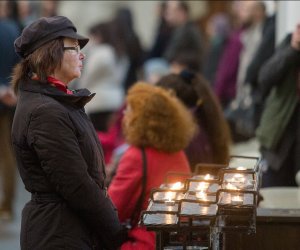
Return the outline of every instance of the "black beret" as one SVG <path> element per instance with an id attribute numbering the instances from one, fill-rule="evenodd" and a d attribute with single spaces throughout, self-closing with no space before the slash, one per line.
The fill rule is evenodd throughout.
<path id="1" fill-rule="evenodd" d="M 76 33 L 77 31 L 74 25 L 67 17 L 61 16 L 54 16 L 52 17 L 42 17 L 38 19 L 23 29 L 21 36 L 16 39 L 14 44 L 16 53 L 18 53 L 21 57 L 25 58 L 26 57 L 40 47 L 48 42 L 60 37 L 65 37 L 77 39 L 81 48 L 82 48 L 88 43 L 89 39 L 80 35 Z"/>

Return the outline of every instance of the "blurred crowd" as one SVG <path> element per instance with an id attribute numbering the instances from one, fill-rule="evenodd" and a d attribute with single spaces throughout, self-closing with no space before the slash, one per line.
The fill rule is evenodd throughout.
<path id="1" fill-rule="evenodd" d="M 288 36 L 277 51 L 275 47 L 275 24 L 276 12 L 269 17 L 264 1 L 228 1 L 223 11 L 208 13 L 203 19 L 191 19 L 189 4 L 185 1 L 157 1 L 157 27 L 151 48 L 143 48 L 139 37 L 134 28 L 134 19 L 131 10 L 125 6 L 118 9 L 110 20 L 94 24 L 87 31 L 90 41 L 83 51 L 86 56 L 82 78 L 73 83 L 74 88 L 86 88 L 97 95 L 85 108 L 97 132 L 103 148 L 107 167 L 107 185 L 112 185 L 110 191 L 113 199 L 122 178 L 118 170 L 119 166 L 124 167 L 130 160 L 129 156 L 122 161 L 122 157 L 136 142 L 132 134 L 124 136 L 124 123 L 123 118 L 128 112 L 127 93 L 141 91 L 140 99 L 148 100 L 151 107 L 151 99 L 143 95 L 143 91 L 153 91 L 143 84 L 159 86 L 176 96 L 193 117 L 196 131 L 188 143 L 181 143 L 177 150 L 184 150 L 192 172 L 198 163 L 225 164 L 229 161 L 231 143 L 243 142 L 256 137 L 260 143 L 264 169 L 263 186 L 297 186 L 297 177 L 300 183 L 299 148 L 299 75 L 300 27 Z M 56 16 L 60 1 L 43 1 L 39 2 L 21 1 L 0 1 L 0 146 L 0 162 L 2 199 L 0 209 L 0 217 L 7 218 L 12 217 L 15 176 L 15 162 L 10 146 L 10 127 L 16 99 L 9 86 L 9 81 L 12 69 L 19 59 L 14 52 L 13 42 L 25 26 L 40 16 Z M 143 128 L 137 128 L 129 122 L 138 136 L 146 136 L 138 129 L 153 129 L 146 126 L 144 121 L 138 124 Z M 161 141 L 155 145 L 155 140 L 151 140 L 151 146 L 159 151 L 169 151 L 168 147 L 159 148 Z M 153 101 L 153 105 L 159 109 L 166 109 L 164 102 L 160 106 Z M 162 140 L 168 128 L 164 129 L 158 137 Z M 144 82 L 139 88 L 133 85 L 140 81 Z M 140 101 L 145 113 L 147 105 Z M 150 157 L 159 157 L 156 151 Z M 175 124 L 171 124 L 165 120 L 169 128 Z M 288 82 L 283 87 L 281 82 Z"/>

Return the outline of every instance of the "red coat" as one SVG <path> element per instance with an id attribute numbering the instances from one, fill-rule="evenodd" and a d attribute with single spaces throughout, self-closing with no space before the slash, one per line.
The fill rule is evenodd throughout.
<path id="1" fill-rule="evenodd" d="M 142 154 L 141 149 L 131 146 L 125 153 L 121 160 L 116 174 L 108 190 L 111 198 L 118 210 L 119 218 L 123 223 L 126 219 L 130 219 L 141 193 L 142 187 Z M 183 151 L 175 153 L 169 154 L 162 152 L 160 152 L 152 148 L 146 148 L 147 168 L 147 180 L 146 193 L 142 208 L 144 211 L 147 207 L 150 193 L 153 188 L 158 187 L 164 182 L 164 178 L 167 172 L 172 171 L 187 173 L 190 173 L 190 168 L 186 157 Z M 145 228 L 137 227 L 129 232 L 129 236 L 135 240 L 131 242 L 127 242 L 122 245 L 122 250 L 128 249 L 151 250 L 155 249 L 155 234 L 152 232 L 148 232 Z"/>

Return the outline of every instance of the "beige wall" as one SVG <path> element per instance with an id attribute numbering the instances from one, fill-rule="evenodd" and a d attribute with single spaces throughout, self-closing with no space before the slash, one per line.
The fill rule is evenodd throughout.
<path id="1" fill-rule="evenodd" d="M 139 36 L 144 47 L 147 48 L 151 45 L 157 23 L 157 16 L 156 12 L 159 1 L 85 1 L 62 1 L 60 2 L 58 14 L 66 16 L 71 19 L 78 28 L 78 32 L 86 35 L 89 27 L 94 23 L 110 19 L 113 15 L 115 10 L 120 6 L 128 6 L 132 11 L 134 17 L 135 29 Z M 192 17 L 200 17 L 206 10 L 206 1 L 188 1 L 191 6 Z"/>
<path id="2" fill-rule="evenodd" d="M 300 7 L 300 2 L 298 1 L 278 1 L 278 17 L 276 21 L 277 21 L 277 30 L 276 38 L 277 44 L 281 42 L 283 38 L 287 35 L 287 33 L 291 32 L 295 29 L 297 24 L 300 23 L 300 17 L 299 13 Z"/>

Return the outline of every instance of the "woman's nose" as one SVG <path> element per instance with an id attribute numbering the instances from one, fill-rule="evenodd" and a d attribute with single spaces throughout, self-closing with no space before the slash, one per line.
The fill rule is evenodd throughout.
<path id="1" fill-rule="evenodd" d="M 84 53 L 80 52 L 80 58 L 79 56 L 80 60 L 84 60 L 86 56 Z"/>

